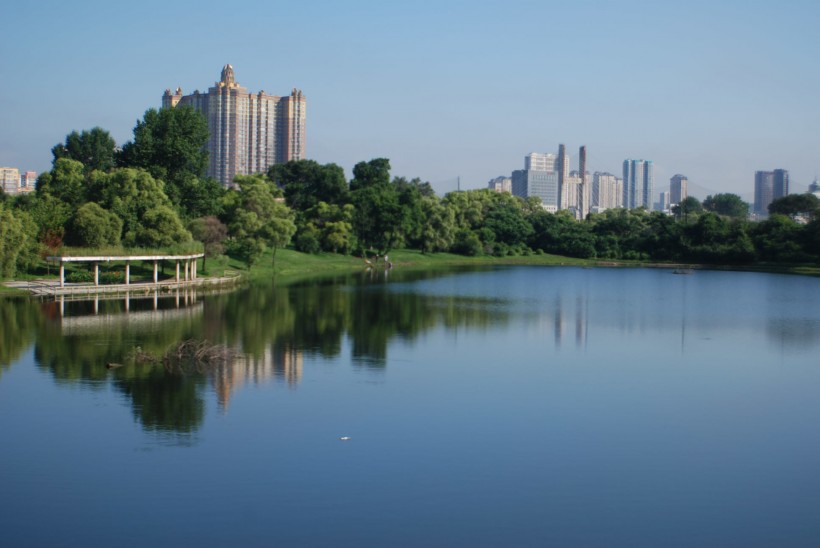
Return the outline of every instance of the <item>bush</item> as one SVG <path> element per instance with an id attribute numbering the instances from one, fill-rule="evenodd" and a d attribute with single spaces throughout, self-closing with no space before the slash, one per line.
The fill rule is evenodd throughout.
<path id="1" fill-rule="evenodd" d="M 66 272 L 65 278 L 66 282 L 73 283 L 86 283 L 93 282 L 93 273 L 87 270 L 78 270 L 74 271 Z"/>

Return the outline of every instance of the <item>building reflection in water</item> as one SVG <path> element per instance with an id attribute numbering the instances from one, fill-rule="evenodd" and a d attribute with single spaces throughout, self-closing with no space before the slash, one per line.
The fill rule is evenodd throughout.
<path id="1" fill-rule="evenodd" d="M 277 347 L 271 344 L 261 356 L 242 356 L 229 363 L 218 366 L 212 371 L 212 380 L 220 409 L 226 411 L 229 405 L 232 394 L 243 386 L 264 384 L 273 381 L 279 381 L 292 388 L 297 386 L 302 378 L 304 357 L 302 351 L 293 349 L 289 347 Z"/>

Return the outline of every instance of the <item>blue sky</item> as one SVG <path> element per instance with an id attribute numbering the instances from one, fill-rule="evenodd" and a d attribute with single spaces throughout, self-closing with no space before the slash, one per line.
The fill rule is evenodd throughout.
<path id="1" fill-rule="evenodd" d="M 527 152 L 557 152 L 559 142 L 567 145 L 575 169 L 579 145 L 588 146 L 588 169 L 618 173 L 625 158 L 654 160 L 657 190 L 663 190 L 672 174 L 684 173 L 701 193 L 735 192 L 751 200 L 754 170 L 784 168 L 790 171 L 793 191 L 803 190 L 820 172 L 820 2 L 812 1 L 544 1 L 315 1 L 171 2 L 144 1 L 125 4 L 96 1 L 15 3 L 3 8 L 5 35 L 0 47 L 0 165 L 40 171 L 50 168 L 50 149 L 71 131 L 103 126 L 122 145 L 146 109 L 159 106 L 163 90 L 181 86 L 186 93 L 211 87 L 227 62 L 235 67 L 237 81 L 250 90 L 284 95 L 297 86 L 308 97 L 307 157 L 351 169 L 356 162 L 377 157 L 390 158 L 394 175 L 423 178 L 442 192 L 454 189 L 460 175 L 463 188 L 484 187 L 489 179 L 521 168 Z"/>

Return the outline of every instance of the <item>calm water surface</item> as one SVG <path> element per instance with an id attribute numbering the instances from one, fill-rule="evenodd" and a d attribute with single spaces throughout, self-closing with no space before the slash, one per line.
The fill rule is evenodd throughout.
<path id="1" fill-rule="evenodd" d="M 665 270 L 524 267 L 426 274 L 392 271 L 389 278 L 361 276 L 282 287 L 255 286 L 229 294 L 137 299 L 83 304 L 0 300 L 0 542 L 5 546 L 287 545 L 298 546 L 820 546 L 820 279 L 751 273 L 701 272 L 682 277 Z M 244 354 L 239 360 L 207 367 L 134 364 L 134 350 L 158 355 L 190 337 L 227 345 Z"/>

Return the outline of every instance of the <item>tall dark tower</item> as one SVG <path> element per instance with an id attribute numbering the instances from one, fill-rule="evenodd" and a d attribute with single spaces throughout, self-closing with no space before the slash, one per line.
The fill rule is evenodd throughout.
<path id="1" fill-rule="evenodd" d="M 563 208 L 565 201 L 564 195 L 565 189 L 565 178 L 567 174 L 566 159 L 566 148 L 564 144 L 559 144 L 558 163 L 558 207 L 559 209 Z"/>
<path id="2" fill-rule="evenodd" d="M 586 183 L 586 146 L 581 146 L 579 150 L 579 169 L 581 181 L 581 185 L 579 185 L 578 194 L 579 192 L 578 200 L 578 204 L 583 217 L 584 212 L 588 212 L 588 204 L 585 199 L 588 195 Z"/>

